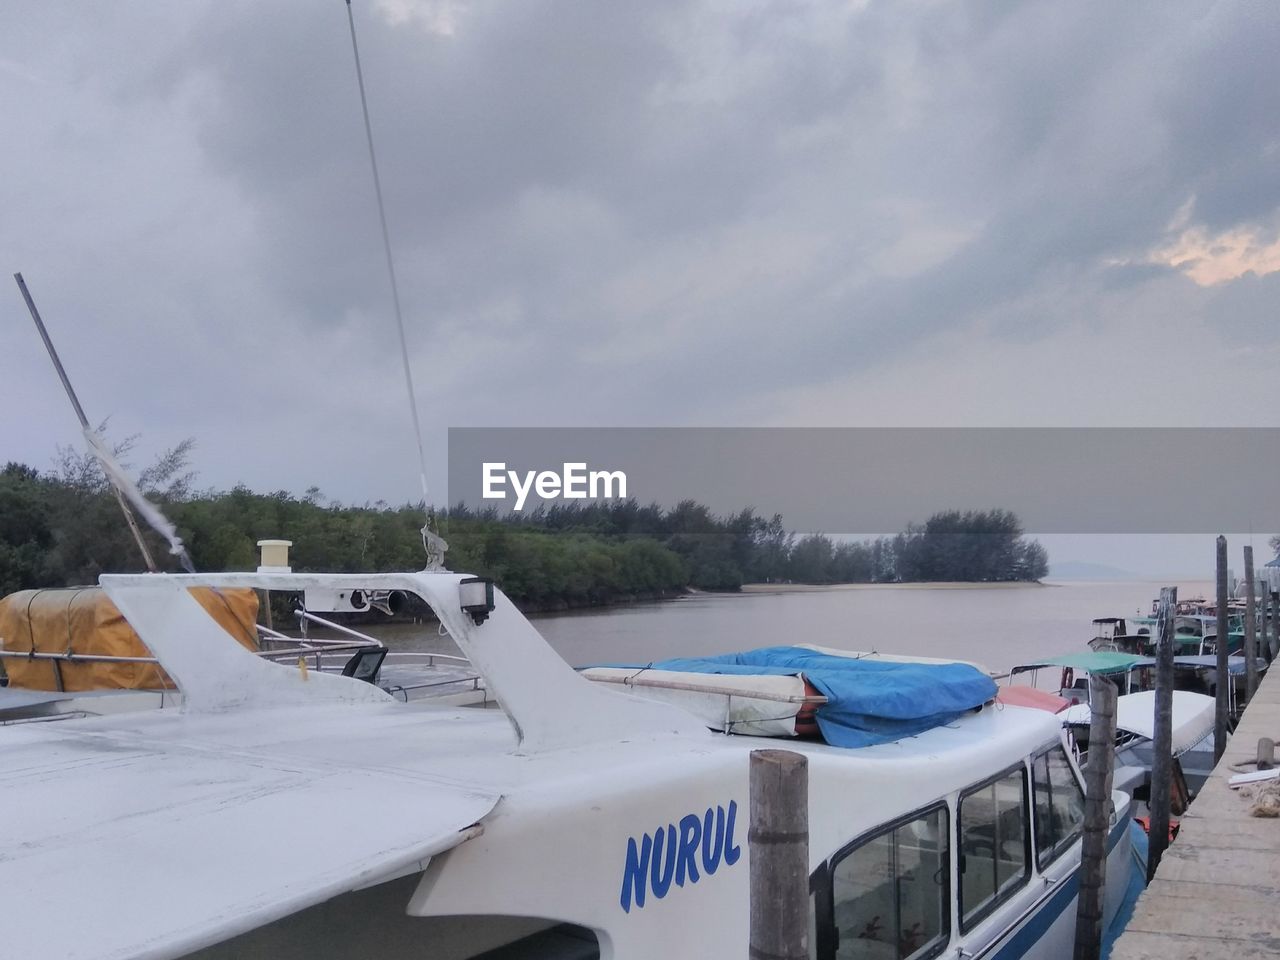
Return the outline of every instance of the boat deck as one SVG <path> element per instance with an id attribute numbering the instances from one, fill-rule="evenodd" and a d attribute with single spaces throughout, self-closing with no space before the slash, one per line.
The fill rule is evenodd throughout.
<path id="1" fill-rule="evenodd" d="M 1154 881 L 1139 899 L 1134 915 L 1113 950 L 1112 960 L 1207 960 L 1280 956 L 1280 820 L 1249 816 L 1252 798 L 1226 786 L 1234 764 L 1255 759 L 1258 738 L 1280 739 L 1280 671 L 1271 671 L 1264 677 L 1224 755 L 1195 801 L 1181 819 L 1180 834 L 1164 855 Z"/>

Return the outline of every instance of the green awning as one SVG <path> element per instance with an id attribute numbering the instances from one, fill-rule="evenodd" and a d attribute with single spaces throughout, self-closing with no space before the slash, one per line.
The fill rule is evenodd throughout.
<path id="1" fill-rule="evenodd" d="M 1124 673 L 1136 667 L 1155 665 L 1154 658 L 1111 651 L 1101 652 L 1085 652 L 1041 659 L 1037 662 L 1013 667 L 1011 674 L 1052 666 L 1067 667 L 1095 674 Z"/>

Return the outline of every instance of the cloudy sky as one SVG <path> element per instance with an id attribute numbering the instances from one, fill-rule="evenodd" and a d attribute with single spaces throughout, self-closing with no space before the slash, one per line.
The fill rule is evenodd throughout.
<path id="1" fill-rule="evenodd" d="M 1280 12 L 1265 3 L 1000 3 L 648 0 L 644 3 L 356 0 L 356 18 L 434 487 L 442 486 L 445 428 L 476 425 L 1280 425 L 1280 324 Z M 300 491 L 313 484 L 340 501 L 416 498 L 417 475 L 343 2 L 139 2 L 27 4 L 0 35 L 0 106 L 3 110 L 0 245 L 7 273 L 23 271 L 92 420 L 109 416 L 112 437 L 142 433 L 140 460 L 191 435 L 201 484 Z M 47 467 L 57 444 L 76 442 L 75 421 L 13 287 L 0 297 L 0 457 Z"/>

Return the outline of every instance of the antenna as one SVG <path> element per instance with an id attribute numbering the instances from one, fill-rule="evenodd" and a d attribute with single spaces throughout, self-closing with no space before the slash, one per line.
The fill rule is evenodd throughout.
<path id="1" fill-rule="evenodd" d="M 442 569 L 447 543 L 431 529 L 433 519 L 429 506 L 426 473 L 426 461 L 409 358 L 397 278 L 395 271 L 368 105 L 359 52 L 351 0 L 346 0 L 346 4 L 357 80 L 386 262 L 399 340 L 403 370 L 419 459 L 420 477 L 424 508 L 427 512 L 426 523 L 421 531 L 427 556 L 427 569 Z"/>
<path id="2" fill-rule="evenodd" d="M 92 452 L 100 459 L 104 450 L 91 429 L 85 413 L 72 386 L 21 273 L 17 272 L 14 277 L 52 362 L 78 418 Z M 150 572 L 157 572 L 156 564 L 142 536 L 136 520 L 125 499 L 113 471 L 105 470 L 118 503 Z"/>

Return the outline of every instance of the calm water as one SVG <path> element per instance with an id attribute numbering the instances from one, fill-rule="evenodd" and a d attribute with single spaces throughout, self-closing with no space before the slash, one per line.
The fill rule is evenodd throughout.
<path id="1" fill-rule="evenodd" d="M 807 642 L 845 649 L 969 659 L 999 671 L 1040 656 L 1081 651 L 1093 635 L 1090 621 L 1095 617 L 1132 615 L 1148 610 L 1162 583 L 1078 583 L 1035 586 L 954 588 L 870 586 L 775 593 L 697 594 L 670 601 L 534 617 L 534 625 L 572 666 L 604 662 L 646 662 L 670 657 L 708 655 L 763 646 Z M 378 631 L 392 649 L 452 650 L 452 642 L 433 630 L 398 626 Z M 1209 595 L 1211 582 L 1178 582 L 1180 596 Z"/>

